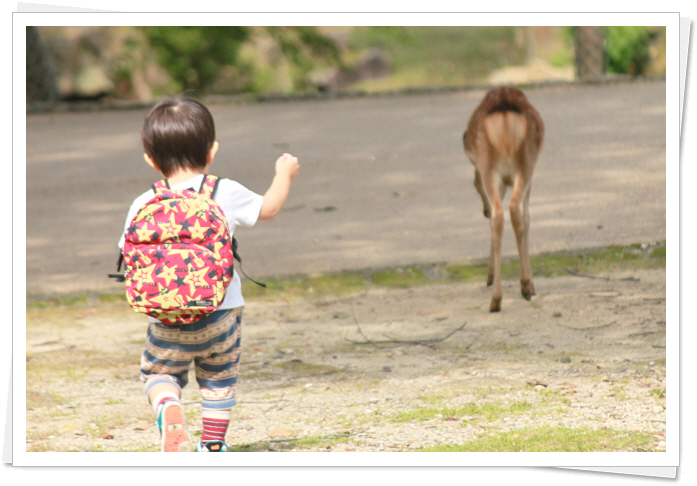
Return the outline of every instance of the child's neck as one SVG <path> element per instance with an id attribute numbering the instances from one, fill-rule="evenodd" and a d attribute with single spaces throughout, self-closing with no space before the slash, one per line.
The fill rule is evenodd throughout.
<path id="1" fill-rule="evenodd" d="M 193 178 L 201 174 L 207 174 L 208 170 L 207 166 L 205 170 L 181 170 L 176 172 L 169 177 L 167 179 L 170 185 L 170 186 L 175 185 Z"/>

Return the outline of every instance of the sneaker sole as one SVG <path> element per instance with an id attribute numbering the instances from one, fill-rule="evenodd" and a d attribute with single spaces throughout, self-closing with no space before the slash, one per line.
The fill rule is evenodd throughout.
<path id="1" fill-rule="evenodd" d="M 169 405 L 163 412 L 162 441 L 162 452 L 192 452 L 193 448 L 190 443 L 183 408 L 177 404 Z"/>

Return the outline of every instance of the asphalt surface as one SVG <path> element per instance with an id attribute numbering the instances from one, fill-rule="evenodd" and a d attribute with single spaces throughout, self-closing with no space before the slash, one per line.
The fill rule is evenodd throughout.
<path id="1" fill-rule="evenodd" d="M 473 169 L 462 150 L 461 137 L 468 119 L 484 91 L 461 92 L 211 106 L 220 148 L 210 173 L 233 179 L 263 195 L 272 180 L 276 158 L 286 151 L 299 158 L 302 170 L 279 217 L 236 232 L 246 273 L 258 277 L 441 262 L 464 262 L 488 257 L 490 230 L 473 183 Z M 666 238 L 666 82 L 654 81 L 600 85 L 573 85 L 527 89 L 527 94 L 546 124 L 545 144 L 535 172 L 530 205 L 531 217 L 530 247 L 533 254 L 608 245 L 660 241 Z M 105 275 L 116 270 L 117 244 L 130 203 L 157 179 L 157 174 L 143 162 L 139 132 L 146 110 L 135 110 L 27 115 L 26 208 L 27 296 L 123 288 Z M 506 213 L 503 254 L 516 255 L 515 239 Z"/>

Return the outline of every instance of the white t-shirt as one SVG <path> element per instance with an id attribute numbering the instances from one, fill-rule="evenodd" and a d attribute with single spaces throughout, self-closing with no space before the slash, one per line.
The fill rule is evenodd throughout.
<path id="1" fill-rule="evenodd" d="M 236 226 L 254 226 L 258 218 L 263 200 L 263 196 L 256 194 L 238 183 L 229 179 L 221 179 L 218 186 L 214 199 L 221 207 L 227 220 L 230 232 L 233 237 Z M 232 280 L 229 285 L 226 295 L 219 309 L 231 309 L 244 306 L 244 301 L 241 291 L 241 281 L 238 273 L 234 271 Z M 118 243 L 119 248 L 123 249 L 125 241 L 125 234 L 133 218 L 143 205 L 154 196 L 154 191 L 150 189 L 135 199 L 130 208 L 125 223 L 124 233 Z M 203 179 L 203 173 L 187 181 L 171 186 L 172 190 L 187 189 L 199 190 Z"/>

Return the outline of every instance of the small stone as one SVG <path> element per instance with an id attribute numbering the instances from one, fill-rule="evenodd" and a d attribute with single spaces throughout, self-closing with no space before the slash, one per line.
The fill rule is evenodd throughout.
<path id="1" fill-rule="evenodd" d="M 275 430 L 269 435 L 272 437 L 279 437 L 277 436 L 285 437 L 289 437 L 293 435 L 292 431 L 286 428 L 280 428 Z"/>
<path id="2" fill-rule="evenodd" d="M 387 372 L 391 372 L 392 371 L 392 367 L 390 366 L 383 366 L 383 371 Z"/>
<path id="3" fill-rule="evenodd" d="M 590 295 L 592 297 L 616 297 L 621 295 L 621 293 L 617 291 L 599 291 L 595 292 L 591 292 Z"/>
<path id="4" fill-rule="evenodd" d="M 567 356 L 565 356 L 560 359 L 561 363 L 569 363 L 571 362 L 571 358 Z"/>
<path id="5" fill-rule="evenodd" d="M 653 412 L 656 413 L 662 413 L 664 409 L 663 408 L 662 406 L 658 405 L 653 407 Z"/>
<path id="6" fill-rule="evenodd" d="M 78 428 L 80 427 L 76 424 L 71 422 L 63 426 L 60 430 L 61 433 L 64 433 L 72 431 L 80 429 Z"/>

